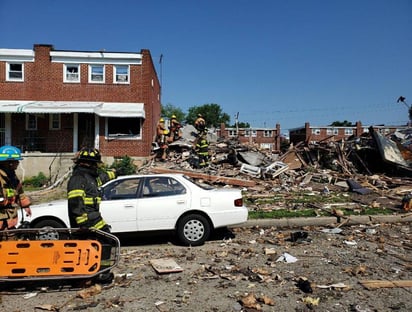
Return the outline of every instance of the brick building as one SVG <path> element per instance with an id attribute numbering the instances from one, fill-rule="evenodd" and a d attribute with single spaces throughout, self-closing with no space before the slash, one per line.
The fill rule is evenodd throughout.
<path id="1" fill-rule="evenodd" d="M 363 126 L 359 120 L 354 126 L 311 126 L 307 121 L 304 127 L 296 128 L 289 130 L 289 138 L 291 143 L 296 144 L 300 142 L 315 143 L 329 141 L 337 141 L 344 140 L 350 137 L 358 137 L 365 133 L 369 133 L 369 126 Z M 406 128 L 406 126 L 389 126 L 380 125 L 376 126 L 373 126 L 374 130 L 375 130 L 385 135 Z"/>
<path id="2" fill-rule="evenodd" d="M 126 155 L 139 158 L 149 157 L 157 121 L 161 112 L 160 84 L 149 50 L 142 50 L 138 53 L 95 51 L 77 51 L 57 50 L 51 45 L 35 44 L 33 50 L 15 49 L 0 49 L 0 145 L 8 144 L 20 147 L 23 153 L 73 153 L 83 146 L 98 147 L 104 156 L 119 157 Z"/>
<path id="3" fill-rule="evenodd" d="M 267 149 L 273 152 L 279 152 L 280 150 L 281 139 L 280 124 L 276 124 L 276 128 L 256 128 L 252 127 L 248 128 L 226 128 L 225 124 L 221 124 L 220 128 L 216 129 L 216 133 L 218 138 L 226 139 L 237 138 L 240 143 L 247 143 L 257 145 L 263 149 Z"/>

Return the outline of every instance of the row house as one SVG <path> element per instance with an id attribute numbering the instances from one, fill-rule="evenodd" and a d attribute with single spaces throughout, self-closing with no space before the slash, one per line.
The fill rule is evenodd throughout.
<path id="1" fill-rule="evenodd" d="M 369 126 L 365 126 L 359 121 L 353 126 L 311 126 L 309 122 L 306 122 L 304 127 L 296 128 L 289 130 L 289 139 L 291 143 L 296 144 L 300 142 L 305 142 L 314 144 L 316 143 L 328 141 L 339 141 L 348 139 L 350 137 L 359 137 L 369 132 Z M 393 126 L 376 125 L 372 126 L 374 130 L 385 135 L 392 133 L 399 130 L 405 129 L 408 126 Z"/>
<path id="2" fill-rule="evenodd" d="M 269 150 L 273 152 L 280 152 L 281 139 L 280 124 L 276 124 L 276 128 L 255 128 L 257 127 L 242 128 L 226 127 L 223 122 L 220 127 L 221 128 L 216 129 L 216 134 L 218 138 L 223 139 L 237 139 L 241 143 L 245 144 L 256 145 L 260 148 Z"/>
<path id="3" fill-rule="evenodd" d="M 128 156 L 138 158 L 144 158 L 150 155 L 156 124 L 161 112 L 160 85 L 150 52 L 144 49 L 137 53 L 133 52 L 81 51 L 57 50 L 50 44 L 35 44 L 33 49 L 0 49 L 0 145 L 13 145 L 19 147 L 25 155 L 46 154 L 61 155 L 65 153 L 72 155 L 82 147 L 97 147 L 103 156 L 114 157 Z"/>

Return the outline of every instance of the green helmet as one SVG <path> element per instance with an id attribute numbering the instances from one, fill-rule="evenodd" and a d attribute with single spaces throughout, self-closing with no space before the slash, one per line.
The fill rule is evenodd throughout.
<path id="1" fill-rule="evenodd" d="M 12 146 L 7 145 L 0 147 L 0 161 L 20 160 L 22 160 L 21 151 L 19 148 Z"/>

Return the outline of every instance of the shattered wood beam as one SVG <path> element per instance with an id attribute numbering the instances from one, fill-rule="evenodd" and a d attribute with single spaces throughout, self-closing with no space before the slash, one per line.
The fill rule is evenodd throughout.
<path id="1" fill-rule="evenodd" d="M 179 170 L 157 167 L 152 167 L 151 170 L 154 173 L 180 173 L 189 176 L 193 178 L 198 178 L 206 180 L 212 182 L 216 183 L 219 182 L 231 185 L 234 185 L 246 187 L 251 187 L 256 185 L 255 181 L 239 179 L 232 178 L 219 176 L 215 176 L 203 173 L 194 172 L 192 171 Z"/>
<path id="2" fill-rule="evenodd" d="M 394 281 L 380 280 L 363 280 L 359 283 L 363 286 L 368 289 L 384 288 L 411 287 L 412 287 L 412 280 L 398 280 Z"/>

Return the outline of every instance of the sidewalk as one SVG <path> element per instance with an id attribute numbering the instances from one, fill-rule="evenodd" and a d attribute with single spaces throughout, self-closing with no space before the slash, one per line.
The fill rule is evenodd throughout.
<path id="1" fill-rule="evenodd" d="M 294 218 L 270 219 L 252 219 L 243 224 L 242 227 L 253 227 L 257 226 L 262 227 L 285 227 L 294 228 L 306 226 L 326 226 L 335 227 L 342 223 L 346 225 L 388 223 L 406 223 L 412 221 L 412 213 L 406 214 L 392 215 L 352 216 L 342 217 L 339 224 L 336 217 L 316 217 L 306 218 L 302 217 Z"/>

